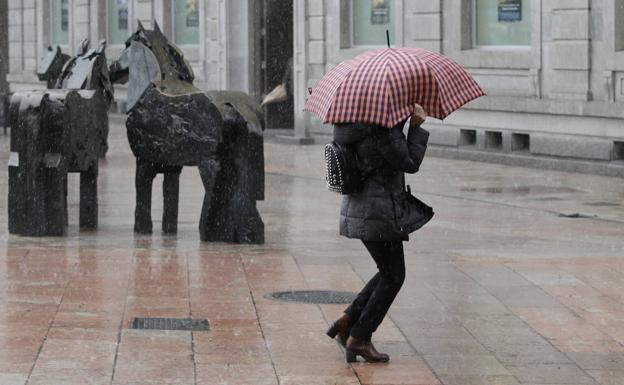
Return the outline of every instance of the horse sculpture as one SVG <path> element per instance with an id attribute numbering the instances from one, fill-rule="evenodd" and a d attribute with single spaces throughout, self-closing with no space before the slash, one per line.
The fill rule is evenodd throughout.
<path id="1" fill-rule="evenodd" d="M 55 85 L 60 88 L 15 93 L 11 100 L 9 116 L 11 128 L 11 137 L 9 167 L 9 232 L 29 236 L 57 236 L 66 234 L 67 221 L 67 172 L 80 172 L 80 229 L 92 229 L 97 227 L 97 192 L 98 158 L 103 152 L 108 124 L 106 113 L 113 91 L 104 54 L 106 44 L 103 40 L 97 49 L 88 50 L 83 44 L 82 54 L 67 61 Z"/>
<path id="2" fill-rule="evenodd" d="M 241 92 L 212 91 L 204 93 L 193 85 L 194 75 L 191 67 L 179 49 L 168 41 L 154 21 L 154 30 L 146 30 L 139 21 L 138 30 L 127 40 L 125 49 L 117 60 L 111 64 L 110 71 L 113 81 L 128 82 L 127 117 L 126 123 L 128 139 L 136 161 L 135 184 L 136 188 L 135 233 L 152 233 L 151 202 L 153 178 L 159 173 L 164 174 L 163 189 L 164 201 L 162 227 L 163 233 L 177 233 L 177 226 L 180 172 L 184 166 L 198 166 L 205 192 L 199 226 L 201 240 L 243 243 L 264 243 L 264 226 L 256 207 L 256 201 L 264 199 L 263 123 L 261 108 L 254 99 Z"/>
<path id="3" fill-rule="evenodd" d="M 64 66 L 56 85 L 57 89 L 78 89 L 95 90 L 95 95 L 94 112 L 95 114 L 93 122 L 97 127 L 93 127 L 100 137 L 99 156 L 103 158 L 108 150 L 108 138 L 109 128 L 108 111 L 113 98 L 113 88 L 110 79 L 105 54 L 104 56 L 105 41 L 100 42 L 100 47 L 97 49 L 89 49 L 89 39 L 84 39 L 81 44 L 75 57 L 71 58 Z"/>
<path id="4" fill-rule="evenodd" d="M 37 74 L 40 81 L 46 81 L 47 87 L 48 89 L 52 88 L 56 88 L 56 84 L 65 64 L 70 58 L 70 56 L 61 52 L 61 49 L 58 45 L 55 50 L 50 46 L 48 46 L 47 50 L 42 59 L 39 63 L 37 69 Z"/>

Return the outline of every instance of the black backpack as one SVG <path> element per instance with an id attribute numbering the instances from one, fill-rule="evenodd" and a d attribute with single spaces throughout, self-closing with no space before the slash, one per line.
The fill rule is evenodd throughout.
<path id="1" fill-rule="evenodd" d="M 329 190 L 345 195 L 356 193 L 362 190 L 364 178 L 358 166 L 356 152 L 352 145 L 341 144 L 333 141 L 325 145 L 326 181 Z"/>

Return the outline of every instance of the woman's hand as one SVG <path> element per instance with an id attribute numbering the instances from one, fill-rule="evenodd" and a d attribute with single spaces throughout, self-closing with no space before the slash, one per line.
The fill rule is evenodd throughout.
<path id="1" fill-rule="evenodd" d="M 411 117 L 410 126 L 419 126 L 424 122 L 426 118 L 426 114 L 423 108 L 419 104 L 415 104 L 414 107 L 414 112 L 413 112 Z"/>

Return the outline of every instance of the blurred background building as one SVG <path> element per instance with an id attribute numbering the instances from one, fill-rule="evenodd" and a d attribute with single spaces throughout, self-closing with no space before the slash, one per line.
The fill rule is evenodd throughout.
<path id="1" fill-rule="evenodd" d="M 170 39 L 182 49 L 194 68 L 197 85 L 203 89 L 236 89 L 262 96 L 284 81 L 292 57 L 292 70 L 287 101 L 267 106 L 267 127 L 292 129 L 295 137 L 328 135 L 332 130 L 302 110 L 307 93 L 329 67 L 365 51 L 386 45 L 385 29 L 389 29 L 392 45 L 424 48 L 444 53 L 466 67 L 488 94 L 457 111 L 443 122 L 432 120 L 427 123 L 436 152 L 445 156 L 621 175 L 624 162 L 624 0 L 219 0 L 8 0 L 9 66 L 6 78 L 12 91 L 44 86 L 34 76 L 37 62 L 48 45 L 60 45 L 65 52 L 73 54 L 82 38 L 89 37 L 93 43 L 105 38 L 109 43 L 107 57 L 115 58 L 139 19 L 147 28 L 155 18 Z M 123 105 L 124 89 L 117 86 L 115 98 Z"/>
<path id="2" fill-rule="evenodd" d="M 6 75 L 8 71 L 8 6 L 7 2 L 0 2 L 0 126 L 6 127 L 5 120 L 7 119 L 8 95 L 9 91 L 8 88 L 8 84 L 6 80 Z"/>

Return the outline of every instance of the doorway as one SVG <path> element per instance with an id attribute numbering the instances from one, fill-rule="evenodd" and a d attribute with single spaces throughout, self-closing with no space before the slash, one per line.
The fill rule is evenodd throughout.
<path id="1" fill-rule="evenodd" d="M 256 89 L 257 94 L 266 95 L 279 85 L 286 82 L 287 94 L 286 100 L 264 106 L 266 129 L 294 129 L 294 105 L 292 91 L 292 66 L 293 44 L 293 0 L 261 0 L 256 3 L 258 8 L 256 12 L 260 15 L 258 29 L 261 32 L 256 35 L 257 56 L 255 61 Z"/>

